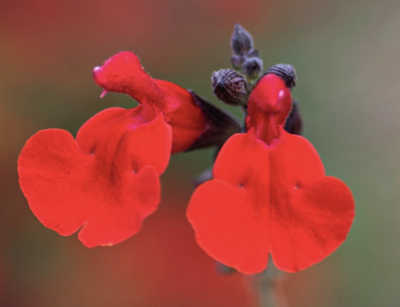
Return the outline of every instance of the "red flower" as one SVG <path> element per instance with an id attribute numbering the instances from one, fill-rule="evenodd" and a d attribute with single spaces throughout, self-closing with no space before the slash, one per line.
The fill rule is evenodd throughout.
<path id="1" fill-rule="evenodd" d="M 184 151 L 191 147 L 205 130 L 207 125 L 205 116 L 204 115 L 190 92 L 173 83 L 166 81 L 153 79 L 144 71 L 139 60 L 136 55 L 130 52 L 122 52 L 107 60 L 102 67 L 95 67 L 93 74 L 96 83 L 106 91 L 124 93 L 129 95 L 142 104 L 143 108 L 156 109 L 163 113 L 165 121 L 172 127 L 173 133 L 173 138 L 172 153 L 176 153 Z M 152 111 L 143 111 L 152 114 Z"/>
<path id="2" fill-rule="evenodd" d="M 278 268 L 285 271 L 294 272 L 304 269 L 324 259 L 343 243 L 351 226 L 354 215 L 354 201 L 349 189 L 341 180 L 325 175 L 324 167 L 315 149 L 305 138 L 287 133 L 283 126 L 291 108 L 291 95 L 283 80 L 274 74 L 268 74 L 261 79 L 249 97 L 249 114 L 247 119 L 248 133 L 234 135 L 225 143 L 216 160 L 213 170 L 214 179 L 203 184 L 194 192 L 188 208 L 187 215 L 195 231 L 198 244 L 211 256 L 217 260 L 244 273 L 251 274 L 260 272 L 266 268 L 269 253 Z"/>
<path id="3" fill-rule="evenodd" d="M 87 121 L 79 130 L 75 140 L 68 131 L 57 129 L 42 130 L 29 139 L 21 152 L 18 162 L 21 189 L 28 200 L 31 210 L 45 226 L 56 231 L 62 235 L 70 235 L 82 228 L 78 237 L 85 246 L 112 245 L 121 242 L 139 231 L 143 219 L 155 210 L 160 200 L 160 189 L 159 176 L 166 170 L 170 154 L 190 149 L 209 126 L 192 93 L 167 81 L 155 80 L 145 73 L 136 55 L 130 52 L 122 52 L 110 58 L 103 66 L 94 68 L 94 80 L 107 91 L 115 91 L 129 94 L 139 102 L 140 106 L 132 109 L 112 108 L 100 112 Z"/>

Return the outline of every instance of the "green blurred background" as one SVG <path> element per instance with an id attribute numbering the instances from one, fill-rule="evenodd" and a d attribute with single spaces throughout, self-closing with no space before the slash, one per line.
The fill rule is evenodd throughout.
<path id="1" fill-rule="evenodd" d="M 209 88 L 212 70 L 229 67 L 230 48 L 229 41 L 235 23 L 239 22 L 252 33 L 266 68 L 277 63 L 289 63 L 295 66 L 299 79 L 293 95 L 299 100 L 305 126 L 305 135 L 319 151 L 328 174 L 341 178 L 351 187 L 356 201 L 356 219 L 346 242 L 329 258 L 305 271 L 289 275 L 283 285 L 291 307 L 400 306 L 400 208 L 399 204 L 400 148 L 400 103 L 400 2 L 395 0 L 369 1 L 319 0 L 278 1 L 198 0 L 116 0 L 112 1 L 0 0 L 0 7 L 0 285 L 0 306 L 20 307 L 115 306 L 155 307 L 252 306 L 253 300 L 248 283 L 241 275 L 221 276 L 215 272 L 214 263 L 196 244 L 192 230 L 185 218 L 185 209 L 192 191 L 191 178 L 211 164 L 211 151 L 175 155 L 162 179 L 163 197 L 160 209 L 146 220 L 140 233 L 116 247 L 87 249 L 74 236 L 62 237 L 41 225 L 31 212 L 18 186 L 16 167 L 17 157 L 25 141 L 38 130 L 48 128 L 63 128 L 75 133 L 87 119 L 102 109 L 113 106 L 133 107 L 132 99 L 112 93 L 100 100 L 101 89 L 92 82 L 91 69 L 118 51 L 131 50 L 138 54 L 146 70 L 155 78 L 168 80 L 190 89 L 219 105 Z"/>

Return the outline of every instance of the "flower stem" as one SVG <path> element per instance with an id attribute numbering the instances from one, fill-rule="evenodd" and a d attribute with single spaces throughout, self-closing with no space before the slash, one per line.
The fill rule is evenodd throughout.
<path id="1" fill-rule="evenodd" d="M 284 277 L 285 277 L 284 273 L 278 270 L 272 263 L 271 260 L 268 268 L 262 272 L 258 274 L 251 276 L 251 282 L 253 290 L 258 298 L 258 306 L 263 307 L 289 307 L 284 291 L 283 286 Z"/>

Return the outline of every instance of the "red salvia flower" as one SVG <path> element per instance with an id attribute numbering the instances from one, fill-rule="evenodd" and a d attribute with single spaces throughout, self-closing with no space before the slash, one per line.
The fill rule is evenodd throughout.
<path id="1" fill-rule="evenodd" d="M 288 133 L 282 128 L 291 108 L 291 94 L 284 81 L 274 74 L 266 74 L 257 84 L 249 97 L 248 106 L 249 115 L 246 120 L 248 133 L 233 135 L 221 149 L 213 168 L 213 179 L 199 186 L 192 196 L 187 213 L 188 218 L 195 230 L 197 242 L 209 255 L 226 265 L 248 274 L 262 272 L 267 266 L 269 253 L 278 268 L 285 271 L 294 272 L 304 269 L 324 259 L 343 243 L 351 226 L 354 216 L 354 201 L 349 188 L 337 178 L 326 176 L 323 165 L 314 147 L 303 137 Z"/>
<path id="2" fill-rule="evenodd" d="M 78 237 L 85 246 L 112 245 L 121 242 L 139 231 L 143 219 L 155 210 L 160 200 L 160 188 L 159 177 L 166 169 L 171 153 L 187 150 L 196 145 L 202 134 L 209 131 L 211 126 L 198 105 L 194 94 L 170 82 L 153 79 L 145 73 L 136 55 L 130 52 L 122 52 L 107 60 L 102 67 L 96 67 L 93 73 L 95 82 L 106 90 L 129 94 L 141 104 L 137 107 L 132 109 L 113 108 L 107 109 L 95 115 L 80 128 L 75 139 L 66 130 L 54 129 L 42 130 L 29 139 L 21 152 L 18 162 L 19 181 L 22 190 L 28 200 L 31 210 L 45 226 L 65 236 L 73 234 L 81 228 Z M 201 145 L 207 145 L 203 139 Z"/>
<path id="3" fill-rule="evenodd" d="M 138 58 L 131 52 L 122 52 L 107 60 L 102 67 L 95 67 L 93 74 L 96 83 L 106 91 L 124 93 L 129 95 L 141 104 L 144 109 L 147 108 L 151 110 L 144 110 L 145 114 L 152 114 L 152 109 L 156 109 L 160 111 L 164 114 L 164 120 L 172 127 L 173 133 L 173 138 L 172 153 L 176 153 L 184 151 L 188 149 L 196 142 L 207 126 L 206 119 L 191 93 L 185 89 L 173 83 L 166 81 L 153 79 L 144 71 Z"/>

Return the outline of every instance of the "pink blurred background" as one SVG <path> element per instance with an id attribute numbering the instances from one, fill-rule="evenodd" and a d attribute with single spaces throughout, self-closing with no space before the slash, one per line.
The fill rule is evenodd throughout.
<path id="1" fill-rule="evenodd" d="M 24 142 L 39 129 L 62 128 L 75 133 L 88 118 L 102 109 L 113 106 L 131 107 L 135 105 L 129 97 L 112 93 L 100 100 L 100 90 L 91 79 L 91 69 L 118 51 L 131 50 L 138 54 L 146 70 L 155 78 L 168 80 L 192 89 L 218 105 L 209 87 L 212 70 L 229 67 L 229 40 L 235 23 L 239 22 L 252 33 L 266 68 L 280 62 L 294 64 L 299 78 L 294 94 L 299 100 L 305 123 L 305 135 L 318 149 L 329 175 L 340 177 L 352 188 L 357 203 L 357 217 L 348 239 L 338 251 L 321 263 L 303 272 L 288 275 L 283 285 L 291 306 L 396 306 L 400 304 L 400 243 L 400 161 L 399 123 L 400 109 L 400 35 L 400 3 L 394 0 L 372 1 L 317 0 L 279 1 L 194 0 L 190 1 L 134 0 L 99 1 L 1 0 L 0 5 L 0 260 L 0 306 L 20 307 L 107 306 L 174 306 L 252 306 L 255 302 L 248 283 L 240 274 L 221 276 L 215 270 L 215 263 L 196 245 L 193 232 L 185 217 L 185 208 L 192 192 L 191 179 L 210 165 L 212 152 L 208 150 L 174 156 L 163 180 L 163 200 L 158 211 L 147 219 L 138 235 L 115 247 L 87 249 L 74 236 L 62 237 L 42 226 L 31 212 L 18 186 L 16 162 Z"/>

